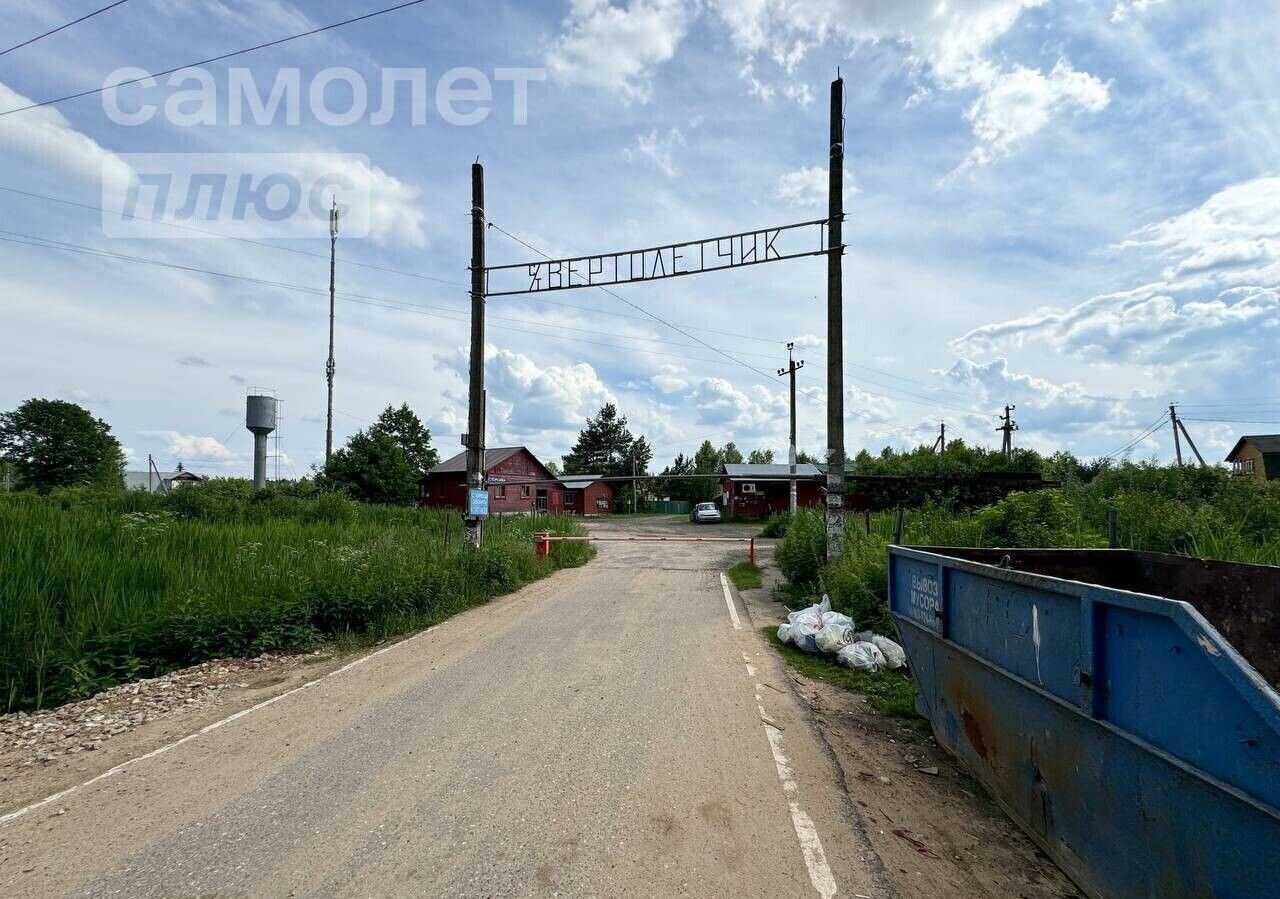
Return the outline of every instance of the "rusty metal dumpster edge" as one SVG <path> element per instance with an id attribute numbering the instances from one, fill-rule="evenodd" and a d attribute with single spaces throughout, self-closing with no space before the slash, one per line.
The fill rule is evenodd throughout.
<path id="1" fill-rule="evenodd" d="M 1193 607 L 1184 602 L 972 562 L 930 552 L 893 546 L 889 551 L 889 605 L 917 682 L 917 706 L 941 745 L 957 757 L 1028 834 L 1092 899 L 1263 899 L 1280 896 L 1280 696 Z"/>

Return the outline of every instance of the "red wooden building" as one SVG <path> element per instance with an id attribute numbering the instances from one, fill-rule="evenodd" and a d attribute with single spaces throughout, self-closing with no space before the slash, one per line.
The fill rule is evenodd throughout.
<path id="1" fill-rule="evenodd" d="M 564 511 L 565 492 L 552 473 L 525 447 L 488 448 L 485 453 L 485 465 L 489 496 L 490 514 L 505 514 L 560 513 Z M 431 469 L 420 481 L 420 506 L 447 507 L 465 511 L 467 506 L 466 455 L 465 451 Z M 539 480 L 543 483 L 526 483 Z"/>
<path id="2" fill-rule="evenodd" d="M 790 466 L 786 464 L 724 464 L 721 471 L 722 506 L 726 515 L 743 518 L 762 519 L 789 511 L 789 486 Z M 797 504 L 801 507 L 822 505 L 822 474 L 814 464 L 797 464 Z"/>
<path id="3" fill-rule="evenodd" d="M 567 513 L 581 515 L 597 515 L 610 514 L 615 511 L 616 494 L 612 483 L 601 480 L 599 475 L 568 475 L 560 477 L 565 489 L 564 509 Z"/>

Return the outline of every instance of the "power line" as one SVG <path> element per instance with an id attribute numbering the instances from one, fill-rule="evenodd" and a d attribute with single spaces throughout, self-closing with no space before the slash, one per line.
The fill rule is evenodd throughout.
<path id="1" fill-rule="evenodd" d="M 205 275 L 319 296 L 327 296 L 327 291 L 302 285 L 247 276 L 141 257 L 136 257 L 28 235 L 20 236 L 34 239 L 0 236 L 0 241 L 38 248 L 49 249 Z M 404 303 L 361 294 L 343 292 L 336 295 L 348 302 L 408 312 L 460 323 L 469 322 L 464 310 L 457 310 L 461 317 L 456 317 L 416 304 Z M 561 340 L 635 352 L 636 347 L 572 337 L 526 328 L 509 328 L 508 330 Z M 651 355 L 699 363 L 726 365 L 730 363 L 679 354 L 644 350 Z M 655 338 L 624 337 L 631 340 L 664 343 L 671 343 Z M 0 230 L 0 235 L 18 233 Z"/>
<path id="2" fill-rule="evenodd" d="M 711 344 L 696 337 L 648 310 L 601 285 L 594 285 L 599 289 L 656 321 L 737 364 L 770 381 L 772 377 L 760 369 L 735 357 Z M 487 226 L 495 229 L 509 238 L 546 259 L 551 260 L 549 255 L 490 221 Z"/>
<path id="3" fill-rule="evenodd" d="M 0 57 L 13 51 L 20 49 L 68 28 L 123 4 L 129 0 L 115 0 L 117 1 L 82 16 L 22 42 L 0 51 Z"/>
<path id="4" fill-rule="evenodd" d="M 327 296 L 327 291 L 305 285 L 238 274 L 162 260 L 113 252 L 79 244 L 28 234 L 0 229 L 0 241 L 38 248 L 49 249 L 220 278 L 318 296 Z M 503 316 L 491 316 L 491 320 L 508 324 L 507 330 L 603 348 L 636 351 L 638 347 L 557 334 L 555 330 L 602 336 L 634 342 L 664 345 L 680 348 L 697 348 L 692 345 L 651 337 L 636 336 Z M 463 324 L 469 321 L 467 309 L 410 303 L 367 294 L 343 291 L 336 294 L 346 302 L 418 314 Z M 989 418 L 989 413 L 955 406 L 890 385 L 881 384 L 849 373 L 849 379 L 896 391 L 906 396 L 896 396 L 862 388 L 869 395 L 883 399 Z M 716 352 L 728 361 L 643 349 L 651 356 L 674 359 L 686 362 L 717 365 L 731 364 L 758 371 L 755 367 L 673 326 L 656 316 L 650 316 L 701 345 Z M 817 378 L 801 376 L 810 381 L 821 383 Z M 531 326 L 537 330 L 526 327 L 509 327 L 513 324 Z"/>
<path id="5" fill-rule="evenodd" d="M 328 255 L 293 247 L 288 247 L 257 240 L 179 224 L 163 220 L 154 220 L 150 223 L 171 228 L 251 245 L 263 248 L 321 259 L 328 261 Z M 115 210 L 0 185 L 0 190 L 17 195 L 124 218 L 129 217 L 121 210 Z M 431 276 L 416 272 L 345 259 L 343 264 L 455 286 L 466 287 L 466 283 Z"/>
<path id="6" fill-rule="evenodd" d="M 1103 459 L 1112 459 L 1123 454 L 1134 447 L 1143 440 L 1150 436 L 1160 429 L 1168 419 L 1168 412 L 1166 411 L 1153 423 L 1136 436 L 1117 449 L 1101 457 Z"/>
<path id="7" fill-rule="evenodd" d="M 398 4 L 324 26 L 227 53 L 111 84 L 25 105 L 0 112 L 0 117 L 102 93 L 108 90 L 131 85 L 172 74 L 185 69 L 204 66 L 345 26 L 421 4 L 427 0 L 408 0 Z"/>

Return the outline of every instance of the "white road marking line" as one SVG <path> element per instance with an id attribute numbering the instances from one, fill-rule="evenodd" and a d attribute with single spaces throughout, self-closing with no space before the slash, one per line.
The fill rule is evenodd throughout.
<path id="1" fill-rule="evenodd" d="M 735 630 L 741 630 L 741 625 L 739 617 L 732 598 L 727 578 L 725 574 L 721 571 L 720 579 L 726 603 L 733 626 Z"/>
<path id="2" fill-rule="evenodd" d="M 793 824 L 812 885 L 823 899 L 831 899 L 839 891 L 827 861 L 816 827 L 811 819 L 794 798 L 798 791 L 789 760 L 786 755 L 781 731 L 765 723 L 764 727 L 784 791 L 789 796 L 789 808 Z M 759 704 L 760 712 L 764 715 L 763 705 Z"/>
<path id="3" fill-rule="evenodd" d="M 370 660 L 436 629 L 438 624 L 408 638 L 382 648 L 359 658 L 327 674 L 210 724 L 191 734 L 139 756 L 121 763 L 83 782 L 46 797 L 25 807 L 0 816 L 0 825 L 9 823 L 45 806 L 67 797 L 83 789 L 117 774 L 136 764 L 159 756 L 261 709 L 268 707 L 290 696 L 308 689 L 330 678 L 348 671 Z"/>
<path id="4" fill-rule="evenodd" d="M 765 710 L 761 694 L 765 684 L 755 683 L 755 699 L 775 763 L 779 780 L 788 799 L 790 813 L 801 851 L 812 885 L 823 899 L 831 899 L 837 894 L 838 888 L 828 863 L 815 825 L 796 800 L 798 788 L 791 765 L 786 753 L 781 729 L 770 723 L 773 719 Z M 754 678 L 755 672 L 748 662 L 747 667 L 750 676 Z M 749 658 L 744 652 L 744 660 Z"/>

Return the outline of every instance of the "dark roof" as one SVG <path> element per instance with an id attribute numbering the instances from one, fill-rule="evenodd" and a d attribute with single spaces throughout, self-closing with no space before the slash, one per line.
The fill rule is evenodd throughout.
<path id="1" fill-rule="evenodd" d="M 529 452 L 525 446 L 515 447 L 489 448 L 485 450 L 485 470 L 490 469 L 522 451 Z M 466 469 L 466 450 L 432 468 L 428 473 L 433 475 L 438 474 L 465 473 Z"/>
<path id="2" fill-rule="evenodd" d="M 790 464 L 733 464 L 727 463 L 722 466 L 723 474 L 732 480 L 743 479 L 788 479 L 790 475 Z M 799 463 L 796 467 L 797 478 L 804 479 L 813 479 L 820 477 L 820 472 L 815 465 L 807 463 Z"/>
<path id="3" fill-rule="evenodd" d="M 1242 436 L 1227 456 L 1225 461 L 1232 462 L 1246 442 L 1252 445 L 1264 454 L 1280 453 L 1280 434 L 1274 435 L 1254 435 Z"/>

